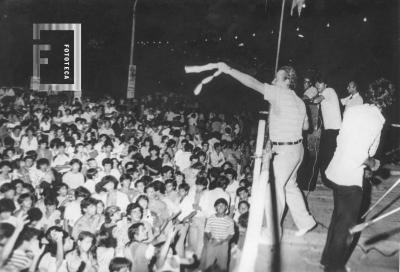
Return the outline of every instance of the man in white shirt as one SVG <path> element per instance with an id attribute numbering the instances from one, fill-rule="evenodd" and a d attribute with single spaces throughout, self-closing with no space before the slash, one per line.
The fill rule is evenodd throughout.
<path id="1" fill-rule="evenodd" d="M 343 123 L 337 139 L 337 147 L 332 160 L 326 170 L 326 176 L 333 183 L 334 197 L 334 208 L 325 246 L 320 263 L 325 266 L 326 271 L 346 271 L 345 265 L 351 254 L 353 236 L 348 232 L 351 227 L 359 223 L 359 219 L 363 195 L 362 187 L 363 181 L 364 169 L 367 165 L 373 171 L 379 169 L 379 163 L 371 157 L 374 156 L 379 145 L 381 133 L 385 120 L 381 112 L 392 103 L 392 98 L 394 91 L 393 85 L 387 80 L 380 79 L 373 82 L 370 86 L 366 94 L 366 104 L 356 106 L 349 108 L 344 116 Z"/>
<path id="2" fill-rule="evenodd" d="M 305 234 L 316 226 L 316 222 L 307 210 L 304 199 L 296 181 L 298 169 L 302 161 L 304 153 L 304 149 L 302 143 L 302 129 L 308 129 L 308 120 L 304 103 L 293 91 L 296 87 L 297 76 L 295 71 L 292 67 L 284 66 L 278 70 L 272 83 L 272 85 L 260 82 L 256 79 L 246 74 L 239 72 L 223 63 L 217 65 L 220 70 L 236 79 L 244 85 L 262 94 L 271 105 L 269 120 L 269 134 L 273 145 L 272 150 L 275 155 L 273 161 L 273 167 L 276 191 L 276 202 L 277 217 L 279 228 L 279 234 L 282 234 L 282 228 L 281 224 L 286 204 L 287 204 L 295 223 L 299 230 L 296 235 L 300 236 Z M 273 209 L 267 208 L 269 227 L 273 225 L 273 215 L 269 212 Z"/>
<path id="3" fill-rule="evenodd" d="M 25 155 L 28 151 L 37 151 L 38 147 L 38 141 L 35 135 L 34 134 L 33 128 L 27 128 L 26 132 L 26 136 L 22 137 L 20 145 L 20 147 L 24 152 Z"/>
<path id="4" fill-rule="evenodd" d="M 334 89 L 327 86 L 325 78 L 320 75 L 316 81 L 316 87 L 319 93 L 319 95 L 313 99 L 313 102 L 317 104 L 320 103 L 321 107 L 322 116 L 323 122 L 323 129 L 321 133 L 319 156 L 320 160 L 319 164 L 322 181 L 326 186 L 331 187 L 330 181 L 326 178 L 325 173 L 326 168 L 331 160 L 336 147 L 336 138 L 338 134 L 341 124 L 341 115 L 338 97 Z"/>
<path id="5" fill-rule="evenodd" d="M 225 162 L 225 157 L 223 152 L 222 151 L 221 143 L 217 142 L 212 146 L 214 147 L 213 149 L 210 153 L 210 163 L 211 167 L 216 168 L 218 168 L 222 166 Z"/>
<path id="6" fill-rule="evenodd" d="M 345 98 L 342 98 L 341 100 L 341 104 L 345 107 L 344 112 L 350 107 L 363 104 L 363 99 L 359 93 L 358 90 L 358 84 L 354 81 L 350 81 L 347 87 L 347 90 L 349 94 L 350 95 Z"/>

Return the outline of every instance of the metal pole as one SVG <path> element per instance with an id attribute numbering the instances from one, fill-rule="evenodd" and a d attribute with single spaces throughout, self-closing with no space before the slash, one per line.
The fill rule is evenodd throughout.
<path id="1" fill-rule="evenodd" d="M 135 30 L 136 12 L 136 7 L 138 0 L 134 0 L 133 8 L 132 23 L 131 39 L 130 54 L 130 60 L 129 65 L 133 65 L 134 46 L 135 44 Z"/>
<path id="2" fill-rule="evenodd" d="M 132 79 L 135 83 L 136 72 L 135 74 L 135 68 L 133 62 L 134 53 L 135 41 L 135 33 L 136 13 L 136 8 L 138 0 L 134 0 L 133 6 L 132 23 L 131 39 L 130 52 L 130 58 L 128 76 L 127 97 L 129 98 L 133 98 L 135 94 L 134 95 L 134 91 L 135 87 L 133 85 L 133 92 L 131 95 L 130 92 L 132 92 L 132 86 L 130 86 Z"/>
<path id="3" fill-rule="evenodd" d="M 280 50 L 282 34 L 283 19 L 284 15 L 284 9 L 286 0 L 283 0 L 282 3 L 281 15 L 280 20 L 279 34 L 278 38 L 277 51 L 276 57 L 275 70 L 275 74 L 277 71 L 279 62 Z"/>

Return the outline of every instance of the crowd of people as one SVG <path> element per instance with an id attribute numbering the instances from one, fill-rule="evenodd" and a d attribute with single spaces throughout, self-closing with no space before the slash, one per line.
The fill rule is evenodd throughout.
<path id="1" fill-rule="evenodd" d="M 3 109 L 1 116 L 0 209 L 0 267 L 6 271 L 110 271 L 125 271 L 122 267 L 132 267 L 132 271 L 180 271 L 180 266 L 208 268 L 216 265 L 226 271 L 232 242 L 238 249 L 242 246 L 248 215 L 252 177 L 250 165 L 252 148 L 246 136 L 246 116 L 209 112 L 205 113 L 195 104 L 187 103 L 184 97 L 175 94 L 146 96 L 131 103 L 111 99 L 63 101 L 57 105 L 50 103 L 50 97 L 42 94 L 22 93 L 2 97 Z"/>
<path id="2" fill-rule="evenodd" d="M 105 271 L 115 272 L 130 271 L 234 271 L 244 242 L 251 204 L 253 140 L 249 136 L 249 115 L 215 112 L 204 112 L 198 104 L 187 103 L 184 97 L 174 94 L 159 94 L 146 96 L 134 101 L 116 100 L 109 97 L 102 99 L 76 99 L 51 104 L 48 95 L 29 93 L 15 93 L 8 90 L 2 90 L 0 120 L 1 158 L 0 165 L 0 271 L 78 272 Z M 292 70 L 279 70 L 273 84 L 275 89 L 256 83 L 237 71 L 221 65 L 220 69 L 262 93 L 265 99 L 271 102 L 270 135 L 275 155 L 273 163 L 278 200 L 278 215 L 281 220 L 286 203 L 299 229 L 297 235 L 303 235 L 315 227 L 316 221 L 308 211 L 296 182 L 296 173 L 302 161 L 302 129 L 308 129 L 304 122 L 305 108 L 300 107 L 302 100 L 279 90 L 284 85 L 292 89 Z M 320 80 L 314 94 L 307 88 L 306 96 L 316 104 L 321 103 L 325 129 L 333 129 L 325 135 L 325 171 L 336 147 L 335 139 L 341 124 L 341 114 L 330 119 L 323 115 L 332 114 L 324 105 L 338 99 L 334 91 Z M 284 112 L 286 120 L 276 122 Z M 291 131 L 290 127 L 296 129 L 300 123 L 300 131 Z M 296 148 L 295 152 L 287 152 L 292 146 Z M 333 122 L 335 127 L 328 127 L 328 122 Z M 287 106 L 293 106 L 293 111 L 289 112 Z M 350 97 L 342 103 L 349 103 Z"/>

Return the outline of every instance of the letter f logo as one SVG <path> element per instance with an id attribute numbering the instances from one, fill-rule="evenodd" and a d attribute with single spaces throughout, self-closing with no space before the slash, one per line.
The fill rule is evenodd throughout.
<path id="1" fill-rule="evenodd" d="M 48 58 L 41 58 L 40 56 L 40 52 L 43 51 L 48 51 L 52 50 L 50 44 L 33 44 L 33 76 L 38 78 L 39 80 L 40 78 L 40 65 L 44 64 L 48 64 Z M 40 41 L 40 25 L 38 24 L 33 24 L 33 40 L 37 42 Z"/>

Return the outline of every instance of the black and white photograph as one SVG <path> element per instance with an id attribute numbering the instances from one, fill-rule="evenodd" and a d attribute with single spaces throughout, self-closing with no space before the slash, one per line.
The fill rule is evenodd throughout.
<path id="1" fill-rule="evenodd" d="M 400 4 L 398 0 L 0 0 L 0 272 L 400 272 Z"/>

